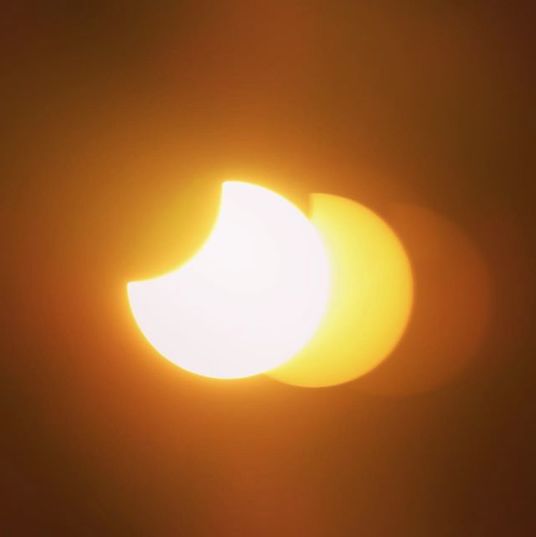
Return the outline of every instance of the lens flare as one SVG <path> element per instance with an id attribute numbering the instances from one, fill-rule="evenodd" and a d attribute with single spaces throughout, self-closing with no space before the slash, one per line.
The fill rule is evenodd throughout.
<path id="1" fill-rule="evenodd" d="M 370 374 L 359 380 L 359 387 L 367 391 L 389 395 L 396 395 L 426 392 L 448 382 L 470 364 L 482 343 L 492 311 L 492 279 L 485 260 L 465 232 L 445 217 L 429 209 L 409 204 L 395 204 L 387 209 L 390 220 L 396 228 L 403 240 L 411 257 L 416 284 L 415 302 L 411 319 L 403 339 L 389 358 Z"/>
<path id="2" fill-rule="evenodd" d="M 413 293 L 413 280 L 409 260 L 403 247 L 397 236 L 379 216 L 362 205 L 341 197 L 323 194 L 312 194 L 312 221 L 321 234 L 328 252 L 332 276 L 332 290 L 326 316 L 312 340 L 298 355 L 278 368 L 268 373 L 271 377 L 289 384 L 314 387 L 335 385 L 350 381 L 366 373 L 375 367 L 393 350 L 403 333 L 410 315 Z"/>

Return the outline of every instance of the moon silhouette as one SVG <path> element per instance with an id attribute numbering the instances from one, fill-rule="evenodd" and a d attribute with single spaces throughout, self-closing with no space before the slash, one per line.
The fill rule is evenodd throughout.
<path id="1" fill-rule="evenodd" d="M 237 378 L 251 376 L 276 367 L 295 355 L 314 334 L 326 310 L 330 289 L 330 266 L 320 234 L 302 212 L 283 197 L 265 188 L 238 181 L 223 182 L 220 210 L 211 235 L 195 256 L 174 271 L 153 279 L 128 283 L 127 290 L 131 310 L 141 331 L 150 343 L 161 355 L 182 368 L 194 373 L 215 378 Z"/>
<path id="2" fill-rule="evenodd" d="M 403 334 L 409 319 L 413 298 L 413 278 L 409 260 L 402 244 L 392 229 L 376 214 L 362 205 L 345 198 L 324 194 L 312 194 L 312 222 L 320 232 L 328 252 L 332 275 L 332 289 L 326 315 L 312 339 L 295 357 L 268 374 L 275 379 L 289 384 L 312 387 L 329 386 L 344 383 L 361 376 L 375 368 L 395 347 Z"/>

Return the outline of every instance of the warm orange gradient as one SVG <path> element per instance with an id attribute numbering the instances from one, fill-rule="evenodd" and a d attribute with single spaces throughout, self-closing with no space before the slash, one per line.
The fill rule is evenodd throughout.
<path id="1" fill-rule="evenodd" d="M 332 291 L 326 316 L 312 340 L 298 355 L 268 374 L 274 378 L 289 384 L 313 387 L 336 385 L 352 380 L 366 373 L 375 367 L 390 353 L 404 332 L 411 310 L 413 291 L 413 282 L 409 260 L 401 243 L 391 228 L 376 214 L 362 205 L 342 197 L 324 194 L 313 194 L 312 199 L 312 221 L 321 234 L 328 252 L 332 274 Z"/>
<path id="2" fill-rule="evenodd" d="M 223 183 L 221 209 L 213 231 L 204 246 L 193 258 L 178 269 L 159 278 L 128 283 L 128 295 L 132 312 L 143 334 L 163 356 L 188 371 L 213 378 L 239 378 L 253 375 L 275 367 L 291 357 L 311 338 L 324 313 L 329 293 L 329 264 L 320 236 L 308 219 L 286 199 L 265 188 L 237 181 Z"/>

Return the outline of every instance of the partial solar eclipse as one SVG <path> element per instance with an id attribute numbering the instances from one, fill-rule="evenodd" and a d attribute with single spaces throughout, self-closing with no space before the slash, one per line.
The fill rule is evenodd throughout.
<path id="1" fill-rule="evenodd" d="M 404 332 L 411 310 L 413 295 L 413 280 L 409 260 L 397 236 L 379 216 L 363 206 L 345 198 L 323 194 L 313 194 L 311 219 L 283 197 L 265 188 L 244 182 L 230 181 L 223 183 L 219 215 L 207 241 L 193 258 L 175 270 L 153 279 L 131 282 L 127 286 L 130 306 L 139 328 L 149 342 L 161 355 L 182 368 L 200 375 L 216 378 L 239 378 L 264 373 L 284 383 L 314 387 L 340 384 L 361 376 L 379 364 L 394 348 Z"/>
<path id="2" fill-rule="evenodd" d="M 319 233 L 302 212 L 283 197 L 265 188 L 243 182 L 232 181 L 223 183 L 219 215 L 209 238 L 197 254 L 178 269 L 157 278 L 128 283 L 128 297 L 133 314 L 143 334 L 159 353 L 177 365 L 191 372 L 214 378 L 237 378 L 251 376 L 276 367 L 296 354 L 313 335 L 324 315 L 329 296 L 330 279 L 328 258 Z"/>

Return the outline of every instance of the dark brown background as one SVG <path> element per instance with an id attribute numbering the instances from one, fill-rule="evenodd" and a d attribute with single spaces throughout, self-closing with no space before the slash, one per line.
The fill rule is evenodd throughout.
<path id="1" fill-rule="evenodd" d="M 534 534 L 535 423 L 533 306 L 534 300 L 534 189 L 533 13 L 522 3 L 480 1 L 244 2 L 2 2 L 1 18 L 1 114 L 2 136 L 0 229 L 2 234 L 0 533 L 7 536 L 361 536 L 370 537 L 530 536 Z M 394 397 L 362 391 L 360 381 L 333 389 L 307 390 L 285 386 L 261 377 L 238 382 L 214 382 L 189 375 L 156 356 L 136 332 L 125 302 L 124 281 L 157 274 L 190 255 L 208 232 L 217 207 L 219 181 L 231 177 L 255 180 L 279 190 L 306 208 L 308 192 L 325 191 L 358 199 L 378 209 L 392 201 L 417 203 L 444 215 L 469 237 L 487 264 L 493 280 L 493 316 L 475 361 L 434 390 Z"/>

